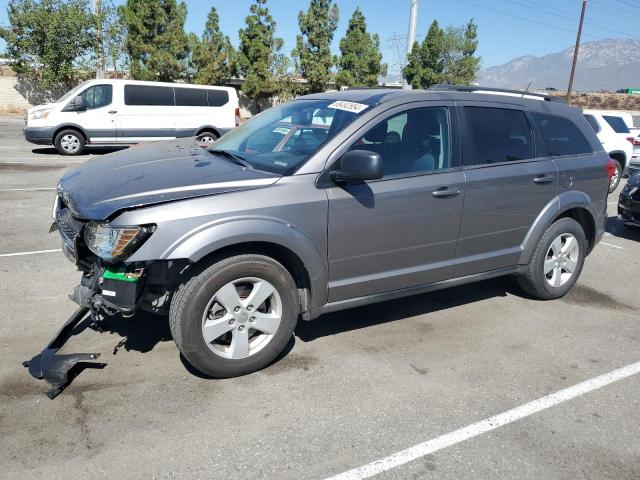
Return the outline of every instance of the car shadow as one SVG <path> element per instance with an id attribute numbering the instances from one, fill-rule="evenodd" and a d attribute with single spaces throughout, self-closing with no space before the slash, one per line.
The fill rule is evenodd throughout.
<path id="1" fill-rule="evenodd" d="M 608 217 L 605 226 L 605 231 L 615 237 L 635 241 L 640 241 L 640 228 L 627 227 L 620 222 L 616 217 Z"/>
<path id="2" fill-rule="evenodd" d="M 121 146 L 99 147 L 87 146 L 85 150 L 77 156 L 81 157 L 89 155 L 102 155 L 111 153 L 129 148 L 128 144 Z M 38 148 L 32 149 L 32 153 L 38 155 L 50 155 L 61 156 L 55 148 L 51 147 L 45 147 L 43 148 Z"/>
<path id="3" fill-rule="evenodd" d="M 311 342 L 320 338 L 391 322 L 402 320 L 415 316 L 435 313 L 439 311 L 496 297 L 504 297 L 511 294 L 523 297 L 525 296 L 510 277 L 503 277 L 414 296 L 374 304 L 342 311 L 324 315 L 312 321 L 299 321 L 295 331 L 295 336 L 304 342 Z"/>

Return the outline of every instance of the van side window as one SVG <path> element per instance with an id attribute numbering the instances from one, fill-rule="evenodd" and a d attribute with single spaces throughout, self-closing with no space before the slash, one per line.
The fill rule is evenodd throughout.
<path id="1" fill-rule="evenodd" d="M 85 107 L 88 109 L 93 109 L 102 107 L 111 104 L 112 100 L 112 85 L 94 85 L 83 91 L 80 95 L 84 100 Z"/>
<path id="2" fill-rule="evenodd" d="M 576 125 L 570 120 L 566 118 L 558 116 L 536 113 L 531 114 L 540 129 L 545 147 L 545 151 L 542 156 L 552 156 L 575 155 L 588 153 L 592 153 L 593 149 L 588 141 Z"/>
<path id="3" fill-rule="evenodd" d="M 133 85 L 125 85 L 124 91 L 125 105 L 163 106 L 174 106 L 174 91 L 173 87 L 166 87 L 143 85 Z"/>
<path id="4" fill-rule="evenodd" d="M 216 107 L 226 105 L 229 101 L 229 95 L 227 91 L 223 90 L 214 90 L 210 89 L 207 90 L 208 98 L 208 105 L 211 107 Z"/>
<path id="5" fill-rule="evenodd" d="M 448 109 L 441 107 L 428 107 L 409 110 L 391 117 L 377 124 L 366 133 L 351 146 L 349 150 L 367 150 L 379 153 L 382 158 L 384 176 L 389 176 L 445 169 L 450 167 L 450 134 Z"/>
<path id="6" fill-rule="evenodd" d="M 483 107 L 463 107 L 466 124 L 466 134 L 464 138 L 463 164 L 467 166 L 480 165 L 523 160 L 534 158 L 534 150 L 531 129 L 524 112 L 518 110 Z"/>
<path id="7" fill-rule="evenodd" d="M 175 91 L 175 98 L 176 106 L 208 106 L 207 97 L 207 89 L 183 88 L 178 87 L 174 89 Z"/>

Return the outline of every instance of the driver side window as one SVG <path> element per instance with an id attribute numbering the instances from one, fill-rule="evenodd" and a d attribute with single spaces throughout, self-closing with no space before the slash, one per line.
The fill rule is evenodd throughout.
<path id="1" fill-rule="evenodd" d="M 384 177 L 391 176 L 432 171 L 450 168 L 450 134 L 448 109 L 443 107 L 430 107 L 409 110 L 384 120 L 368 131 L 351 146 L 350 150 L 364 150 L 373 151 L 380 154 L 382 158 Z"/>
<path id="2" fill-rule="evenodd" d="M 88 109 L 93 109 L 102 107 L 111 104 L 112 100 L 112 85 L 95 85 L 90 87 L 81 93 L 80 96 L 83 97 L 85 106 Z"/>

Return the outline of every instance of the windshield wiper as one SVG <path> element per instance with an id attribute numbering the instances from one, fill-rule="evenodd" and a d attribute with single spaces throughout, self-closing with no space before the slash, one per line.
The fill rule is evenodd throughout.
<path id="1" fill-rule="evenodd" d="M 218 155 L 231 160 L 235 163 L 244 167 L 249 168 L 253 168 L 253 166 L 242 157 L 238 155 L 226 150 L 216 149 L 207 149 L 208 152 L 215 155 Z"/>

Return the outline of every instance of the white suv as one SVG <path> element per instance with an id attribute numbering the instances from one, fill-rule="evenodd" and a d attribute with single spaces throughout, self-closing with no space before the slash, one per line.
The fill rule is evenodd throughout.
<path id="1" fill-rule="evenodd" d="M 633 155 L 634 139 L 621 113 L 601 110 L 584 110 L 583 114 L 596 133 L 604 149 L 614 161 L 616 165 L 616 170 L 611 180 L 610 188 L 610 192 L 613 192 L 619 184 L 622 177 L 627 171 Z"/>

